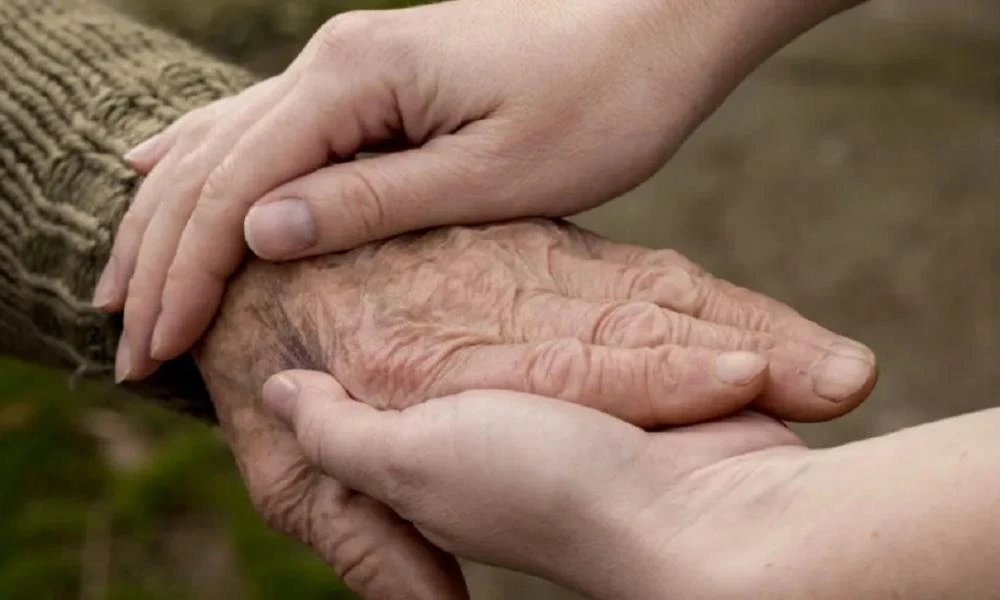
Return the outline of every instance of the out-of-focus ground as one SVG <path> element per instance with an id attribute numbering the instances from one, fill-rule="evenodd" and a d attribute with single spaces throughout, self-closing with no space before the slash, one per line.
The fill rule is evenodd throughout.
<path id="1" fill-rule="evenodd" d="M 861 339 L 878 351 L 881 369 L 880 385 L 864 407 L 838 422 L 797 428 L 811 443 L 825 445 L 878 434 L 933 419 L 997 405 L 1000 398 L 1000 236 L 993 234 L 1000 224 L 1000 7 L 995 0 L 880 0 L 830 22 L 792 45 L 755 74 L 653 180 L 622 199 L 578 218 L 579 222 L 616 239 L 679 249 L 714 273 L 782 299 L 828 327 Z M 328 13 L 366 3 L 325 0 L 120 0 L 126 7 L 260 70 L 279 68 Z M 267 579 L 268 559 L 244 560 L 238 543 L 215 532 L 225 528 L 217 524 L 194 529 L 198 544 L 184 543 L 184 562 L 163 551 L 174 572 L 208 577 L 199 598 L 266 597 L 283 578 Z M 523 600 L 573 597 L 530 579 L 470 566 L 476 598 Z M 91 428 L 106 432 L 121 424 L 103 411 L 88 416 Z M 204 564 L 215 564 L 213 577 L 204 575 Z"/>

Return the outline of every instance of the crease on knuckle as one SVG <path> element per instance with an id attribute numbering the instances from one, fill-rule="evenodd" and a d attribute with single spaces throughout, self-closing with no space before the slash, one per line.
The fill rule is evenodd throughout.
<path id="1" fill-rule="evenodd" d="M 342 222 L 351 223 L 353 228 L 359 231 L 366 240 L 382 238 L 387 230 L 387 215 L 383 198 L 369 177 L 358 169 L 353 169 L 344 173 L 341 184 L 342 188 L 339 192 L 341 205 L 346 217 Z"/>
<path id="2" fill-rule="evenodd" d="M 577 340 L 556 340 L 541 344 L 528 355 L 523 369 L 526 379 L 526 388 L 528 392 L 573 401 L 581 398 L 592 375 L 589 363 L 590 353 L 585 345 Z"/>
<path id="3" fill-rule="evenodd" d="M 682 313 L 700 318 L 703 306 L 709 291 L 708 287 L 699 280 L 683 269 L 667 267 L 639 271 L 631 279 L 632 286 L 629 291 L 631 297 L 651 301 L 659 305 Z"/>
<path id="4" fill-rule="evenodd" d="M 248 478 L 248 488 L 251 501 L 257 512 L 271 528 L 298 539 L 309 541 L 313 535 L 312 510 L 312 498 L 317 475 L 313 469 L 302 461 L 286 469 L 282 474 L 268 481 L 254 481 L 252 477 Z"/>
<path id="5" fill-rule="evenodd" d="M 236 161 L 235 157 L 231 152 L 209 172 L 200 190 L 200 201 L 213 202 L 222 200 L 229 189 L 233 187 L 231 182 L 234 180 Z"/>
<path id="6" fill-rule="evenodd" d="M 605 345 L 625 347 L 642 347 L 670 343 L 680 343 L 689 335 L 690 329 L 682 319 L 678 319 L 657 305 L 651 302 L 628 302 L 609 305 L 598 318 L 594 333 L 594 339 Z"/>
<path id="7" fill-rule="evenodd" d="M 387 441 L 383 448 L 382 472 L 378 476 L 382 479 L 381 488 L 384 501 L 395 510 L 404 514 L 408 513 L 422 484 L 422 478 L 414 463 L 413 456 L 408 449 L 421 447 L 407 442 L 407 436 L 412 437 L 408 429 L 402 429 L 397 433 L 404 438 Z"/>
<path id="8" fill-rule="evenodd" d="M 331 499 L 318 493 L 311 494 L 308 510 L 311 535 L 306 542 L 316 550 L 350 588 L 357 591 L 366 591 L 378 577 L 385 575 L 382 550 L 385 546 L 385 535 L 373 535 L 373 528 L 366 526 L 366 520 L 357 518 L 359 514 L 370 512 L 375 505 L 375 501 L 359 493 L 344 489 L 342 493 Z"/>
<path id="9" fill-rule="evenodd" d="M 379 577 L 385 575 L 385 569 L 379 545 L 368 542 L 357 542 L 351 539 L 346 539 L 337 547 L 332 555 L 327 558 L 337 575 L 350 589 L 363 594 L 372 587 Z M 356 537 L 363 534 L 355 534 Z"/>
<path id="10" fill-rule="evenodd" d="M 673 249 L 659 249 L 648 253 L 651 262 L 666 267 L 672 267 L 681 269 L 694 277 L 700 277 L 706 274 L 704 270 L 681 253 Z"/>

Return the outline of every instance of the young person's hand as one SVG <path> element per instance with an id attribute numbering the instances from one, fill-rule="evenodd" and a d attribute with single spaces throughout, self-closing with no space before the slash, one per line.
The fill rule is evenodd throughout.
<path id="1" fill-rule="evenodd" d="M 737 598 L 719 567 L 753 547 L 753 537 L 778 518 L 788 480 L 805 465 L 808 454 L 794 434 L 776 421 L 750 412 L 719 422 L 652 434 L 598 411 L 538 396 L 498 391 L 476 391 L 434 400 L 397 412 L 383 412 L 351 399 L 332 377 L 318 372 L 292 371 L 271 378 L 264 388 L 264 404 L 293 429 L 304 455 L 315 467 L 349 487 L 387 504 L 437 547 L 461 557 L 534 574 L 598 598 L 621 600 L 664 598 Z M 371 577 L 391 581 L 397 576 L 374 565 Z"/>
<path id="2" fill-rule="evenodd" d="M 665 0 L 478 0 L 445 2 L 400 10 L 350 13 L 336 17 L 321 29 L 286 73 L 190 115 L 129 155 L 138 169 L 152 170 L 117 234 L 112 257 L 95 295 L 95 304 L 108 311 L 125 310 L 126 340 L 136 361 L 169 359 L 187 350 L 205 331 L 219 304 L 225 282 L 244 258 L 246 243 L 262 258 L 281 260 L 342 250 L 407 231 L 445 224 L 490 222 L 518 217 L 571 215 L 609 199 L 641 183 L 667 160 L 687 135 L 755 65 L 791 37 L 846 4 L 846 0 L 749 2 Z M 383 150 L 392 145 L 408 149 L 363 160 L 349 160 L 362 150 Z"/>

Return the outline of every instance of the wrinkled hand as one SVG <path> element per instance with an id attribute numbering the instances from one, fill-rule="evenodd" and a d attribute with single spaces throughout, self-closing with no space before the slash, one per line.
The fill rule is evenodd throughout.
<path id="1" fill-rule="evenodd" d="M 759 396 L 759 406 L 783 418 L 802 420 L 827 419 L 849 410 L 866 395 L 875 376 L 873 357 L 867 349 L 818 327 L 775 302 L 712 278 L 678 254 L 617 245 L 567 224 L 529 221 L 474 229 L 454 228 L 401 238 L 302 265 L 264 266 L 275 280 L 275 301 L 296 330 L 325 352 L 318 367 L 334 374 L 354 397 L 382 408 L 402 408 L 423 400 L 479 387 L 516 390 L 582 403 L 642 426 L 692 423 L 732 414 Z"/>
<path id="2" fill-rule="evenodd" d="M 288 368 L 309 368 L 334 373 L 354 397 L 381 408 L 404 408 L 431 398 L 487 385 L 537 392 L 585 403 L 644 423 L 679 421 L 735 410 L 765 386 L 756 403 L 773 412 L 803 419 L 829 418 L 850 410 L 867 394 L 875 378 L 869 351 L 818 327 L 777 302 L 710 277 L 678 254 L 615 244 L 571 226 L 539 222 L 522 222 L 475 229 L 452 228 L 375 244 L 338 256 L 278 266 L 254 261 L 232 281 L 222 312 L 196 356 L 256 507 L 274 527 L 312 545 L 352 587 L 368 598 L 463 598 L 455 564 L 385 506 L 352 491 L 310 466 L 289 430 L 259 406 L 257 399 L 266 377 Z M 729 387 L 715 382 L 715 364 L 724 350 L 757 349 L 771 360 L 767 378 Z M 829 376 L 836 350 L 864 373 L 860 387 Z M 720 399 L 704 396 L 715 385 Z"/>
<path id="3" fill-rule="evenodd" d="M 646 598 L 724 598 L 726 570 L 715 570 L 753 542 L 741 536 L 768 517 L 780 517 L 779 495 L 809 455 L 794 434 L 772 419 L 749 413 L 720 422 L 652 434 L 596 411 L 545 398 L 509 392 L 476 391 L 426 402 L 399 412 L 382 412 L 351 399 L 331 376 L 318 372 L 292 371 L 273 377 L 264 387 L 264 401 L 294 430 L 304 455 L 326 474 L 388 505 L 438 547 L 461 557 L 542 576 L 596 598 L 623 600 Z M 745 588 L 736 597 L 756 596 Z M 384 571 L 380 576 L 391 580 L 396 574 Z"/>
<path id="4" fill-rule="evenodd" d="M 753 3 L 622 0 L 533 1 L 481 0 L 435 4 L 400 10 L 340 14 L 319 31 L 288 71 L 247 91 L 191 114 L 128 156 L 140 170 L 153 169 L 122 224 L 94 302 L 104 310 L 125 310 L 126 349 L 120 376 L 137 379 L 149 370 L 148 358 L 171 359 L 189 348 L 203 333 L 215 313 L 227 278 L 237 269 L 245 253 L 244 230 L 252 250 L 266 259 L 287 259 L 336 251 L 430 226 L 490 222 L 529 216 L 565 216 L 593 206 L 638 185 L 662 165 L 689 133 L 754 65 L 802 29 L 801 2 Z M 362 150 L 383 148 L 386 143 L 412 148 L 365 160 L 343 162 Z"/>

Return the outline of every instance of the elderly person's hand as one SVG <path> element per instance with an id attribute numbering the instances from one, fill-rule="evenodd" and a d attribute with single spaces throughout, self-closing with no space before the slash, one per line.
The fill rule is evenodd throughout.
<path id="1" fill-rule="evenodd" d="M 134 369 L 120 364 L 122 378 L 145 376 L 148 357 L 166 360 L 183 352 L 199 338 L 212 319 L 228 277 L 238 268 L 248 244 L 264 259 L 288 259 L 348 249 L 366 242 L 432 226 L 490 222 L 529 216 L 565 216 L 593 206 L 638 185 L 663 164 L 698 123 L 766 56 L 809 26 L 858 0 L 735 2 L 728 0 L 532 0 L 447 1 L 403 10 L 340 14 L 322 28 L 288 71 L 239 95 L 193 113 L 129 156 L 137 167 L 152 171 L 117 234 L 113 254 L 95 298 L 100 308 L 125 311 L 125 339 Z M 363 160 L 343 162 L 364 149 L 385 150 L 387 144 L 410 149 Z"/>
<path id="2" fill-rule="evenodd" d="M 354 397 L 381 408 L 404 408 L 431 398 L 483 386 L 542 393 L 591 406 L 648 425 L 721 417 L 753 400 L 764 410 L 796 419 L 828 419 L 850 410 L 868 394 L 876 373 L 870 352 L 813 324 L 781 304 L 709 276 L 676 253 L 615 244 L 566 224 L 531 221 L 477 228 L 451 228 L 366 246 L 351 253 L 280 266 L 253 261 L 234 281 L 224 309 L 200 351 L 199 363 L 256 506 L 275 527 L 313 545 L 353 588 L 371 598 L 461 598 L 454 563 L 384 505 L 352 491 L 310 466 L 290 431 L 258 404 L 260 388 L 268 376 L 291 367 L 333 372 Z M 765 358 L 765 372 L 755 373 L 753 356 Z M 752 367 L 734 378 L 735 367 Z"/>

